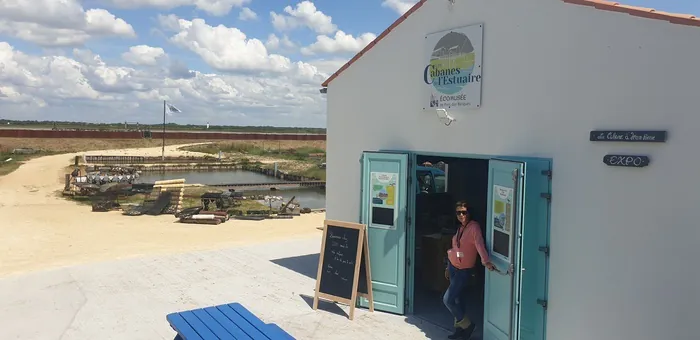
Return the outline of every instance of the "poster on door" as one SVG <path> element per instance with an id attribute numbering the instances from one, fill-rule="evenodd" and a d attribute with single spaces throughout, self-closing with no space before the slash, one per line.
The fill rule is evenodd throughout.
<path id="1" fill-rule="evenodd" d="M 494 185 L 493 200 L 493 224 L 494 228 L 509 234 L 511 234 L 513 223 L 513 189 L 506 187 Z"/>
<path id="2" fill-rule="evenodd" d="M 396 209 L 396 198 L 398 187 L 398 173 L 371 172 L 372 202 L 372 206 L 385 208 Z"/>

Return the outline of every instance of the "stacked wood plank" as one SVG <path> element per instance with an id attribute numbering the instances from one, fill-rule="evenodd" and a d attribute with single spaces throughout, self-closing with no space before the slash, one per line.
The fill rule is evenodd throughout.
<path id="1" fill-rule="evenodd" d="M 221 223 L 221 220 L 214 217 L 214 215 L 208 215 L 202 214 L 204 215 L 195 215 L 180 219 L 181 224 L 182 223 L 195 224 L 208 224 L 217 225 Z"/>
<path id="2" fill-rule="evenodd" d="M 171 192 L 172 196 L 170 204 L 171 206 L 175 207 L 175 214 L 181 211 L 183 207 L 184 192 L 185 184 L 185 179 L 176 179 L 174 180 L 169 180 L 157 181 L 154 183 L 153 192 L 154 194 L 158 193 L 167 192 L 165 191 Z"/>
<path id="3" fill-rule="evenodd" d="M 201 211 L 196 214 L 187 216 L 181 216 L 180 221 L 181 223 L 202 224 L 208 224 L 217 225 L 226 221 L 229 219 L 227 212 L 223 211 Z"/>

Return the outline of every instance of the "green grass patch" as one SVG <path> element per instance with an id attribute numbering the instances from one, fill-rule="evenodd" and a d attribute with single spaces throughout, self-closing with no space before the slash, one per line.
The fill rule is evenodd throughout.
<path id="1" fill-rule="evenodd" d="M 254 211 L 269 210 L 269 206 L 268 206 L 257 201 L 251 200 L 238 200 L 241 204 L 237 206 L 228 208 L 229 212 L 231 210 L 237 210 L 241 211 L 245 214 L 247 214 L 249 210 L 250 211 Z"/>
<path id="2" fill-rule="evenodd" d="M 216 155 L 220 151 L 224 153 L 235 153 L 244 155 L 261 156 L 290 160 L 306 161 L 312 159 L 325 159 L 325 150 L 320 148 L 308 147 L 290 148 L 286 149 L 270 148 L 264 148 L 248 143 L 235 143 L 216 143 L 183 147 L 180 149 L 188 151 L 206 153 Z"/>
<path id="3" fill-rule="evenodd" d="M 312 168 L 305 171 L 298 175 L 311 178 L 316 178 L 323 181 L 326 181 L 326 169 L 316 168 Z"/>
<path id="4" fill-rule="evenodd" d="M 319 167 L 320 162 L 306 162 L 302 163 L 307 165 L 305 170 L 291 170 L 285 166 L 288 164 L 279 164 L 278 170 L 286 173 L 290 175 L 298 176 L 302 176 L 311 179 L 326 181 L 326 169 Z M 275 165 L 271 164 L 266 164 L 261 167 L 268 169 L 273 169 Z"/>

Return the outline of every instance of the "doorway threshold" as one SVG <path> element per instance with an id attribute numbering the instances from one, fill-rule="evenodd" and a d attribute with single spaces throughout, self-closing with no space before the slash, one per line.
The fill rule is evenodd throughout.
<path id="1" fill-rule="evenodd" d="M 443 293 L 423 291 L 422 289 L 421 294 L 416 294 L 414 312 L 411 316 L 418 320 L 423 324 L 428 324 L 431 326 L 450 333 L 454 331 L 453 322 L 454 318 L 444 305 L 442 301 L 442 297 Z M 466 295 L 466 314 L 472 318 L 472 322 L 476 324 L 476 328 L 469 340 L 483 340 L 483 296 L 481 290 L 472 288 Z"/>
<path id="2" fill-rule="evenodd" d="M 424 322 L 447 332 L 451 332 L 453 330 L 447 328 L 440 324 L 434 321 L 434 319 L 431 320 L 429 317 L 414 314 L 409 316 L 418 319 L 422 321 L 420 322 Z"/>

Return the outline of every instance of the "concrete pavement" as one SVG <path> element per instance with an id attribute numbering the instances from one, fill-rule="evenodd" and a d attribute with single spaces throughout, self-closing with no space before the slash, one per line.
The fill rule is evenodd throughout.
<path id="1" fill-rule="evenodd" d="M 357 309 L 353 322 L 347 319 L 347 307 L 323 302 L 317 312 L 311 308 L 320 240 L 320 236 L 306 239 L 286 241 L 262 245 L 152 257 L 135 258 L 62 268 L 13 276 L 0 279 L 0 339 L 42 340 L 173 339 L 175 335 L 165 318 L 168 313 L 232 302 L 240 302 L 265 322 L 274 322 L 298 339 L 423 339 L 428 338 L 443 339 L 448 335 L 445 331 L 419 319 Z"/>

